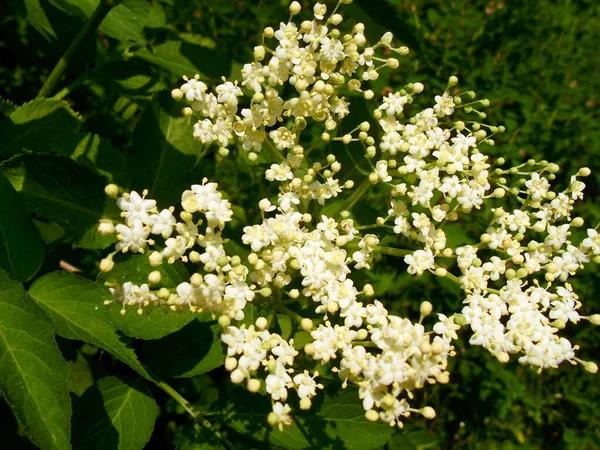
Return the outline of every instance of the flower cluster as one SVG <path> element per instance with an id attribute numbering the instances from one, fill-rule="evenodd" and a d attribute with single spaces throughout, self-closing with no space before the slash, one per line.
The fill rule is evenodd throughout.
<path id="1" fill-rule="evenodd" d="M 151 265 L 158 266 L 165 260 L 170 264 L 179 261 L 201 264 L 205 274 L 194 273 L 188 282 L 181 283 L 174 289 L 162 288 L 154 291 L 146 284 L 138 286 L 130 282 L 110 287 L 115 302 L 123 305 L 123 315 L 127 306 L 137 306 L 140 315 L 146 306 L 166 306 L 175 311 L 188 307 L 193 313 L 209 312 L 216 316 L 224 315 L 239 320 L 243 319 L 246 303 L 254 298 L 256 292 L 246 282 L 248 272 L 238 256 L 228 256 L 225 251 L 221 234 L 226 222 L 230 221 L 232 216 L 231 206 L 217 190 L 217 183 L 208 183 L 206 178 L 201 185 L 194 185 L 182 194 L 180 220 L 176 219 L 174 206 L 164 209 L 159 213 L 155 201 L 146 198 L 147 192 L 142 196 L 135 192 L 126 193 L 116 200 L 126 223 L 114 226 L 106 220 L 101 221 L 100 231 L 108 234 L 116 230 L 118 241 L 113 252 L 101 262 L 101 269 L 108 272 L 114 267 L 113 256 L 119 252 L 144 253 L 154 246 L 160 247 L 150 235 L 163 237 L 161 248 L 150 253 L 149 258 Z M 161 272 L 155 271 L 148 275 L 149 284 L 158 284 L 161 280 Z M 118 193 L 118 188 L 110 184 L 105 191 L 114 198 Z M 194 218 L 199 212 L 205 219 Z"/>
<path id="2" fill-rule="evenodd" d="M 182 113 L 195 119 L 192 135 L 205 147 L 215 145 L 223 157 L 236 147 L 240 156 L 254 162 L 274 190 L 273 195 L 258 202 L 263 221 L 245 226 L 240 240 L 251 250 L 247 260 L 226 254 L 221 232 L 232 216 L 231 206 L 207 179 L 183 193 L 178 221 L 173 207 L 158 212 L 155 201 L 131 192 L 116 200 L 126 223 L 116 225 L 104 220 L 99 228 L 102 233 L 117 232 L 116 251 L 101 262 L 101 270 L 111 271 L 115 252 L 149 252 L 151 265 L 180 261 L 195 265 L 191 279 L 170 290 L 129 283 L 110 287 L 115 301 L 125 306 L 165 305 L 174 310 L 211 311 L 223 328 L 222 341 L 227 347 L 226 367 L 234 384 L 245 383 L 250 392 L 266 391 L 274 406 L 268 422 L 280 428 L 292 422 L 289 392 L 295 391 L 303 410 L 323 386 L 315 381 L 319 374 L 336 373 L 343 387 L 356 386 L 368 420 L 399 426 L 413 412 L 432 419 L 436 412 L 430 407 L 411 407 L 415 391 L 429 384 L 449 382 L 448 359 L 455 356 L 453 342 L 462 326 L 471 328 L 470 344 L 483 346 L 504 363 L 517 354 L 520 362 L 543 370 L 568 361 L 596 373 L 597 365 L 575 357 L 576 346 L 558 333 L 569 324 L 587 320 L 600 326 L 600 315 L 584 316 L 579 313 L 581 303 L 568 280 L 585 264 L 600 259 L 600 236 L 595 229 L 587 229 L 587 238 L 575 240 L 571 231 L 584 225 L 573 213 L 574 203 L 582 198 L 587 168 L 581 168 L 563 192 L 552 191 L 557 165 L 532 161 L 505 170 L 503 157 L 492 160 L 484 151 L 505 128 L 482 124 L 489 101 L 458 90 L 456 76 L 449 79 L 447 89 L 426 108 L 412 111 L 425 86 L 417 82 L 385 95 L 377 102 L 367 83 L 378 79 L 380 70 L 398 68 L 399 61 L 388 54 L 407 54 L 406 47 L 393 47 L 391 32 L 369 46 L 362 23 L 346 34 L 336 27 L 343 21 L 337 7 L 352 0 L 342 0 L 328 16 L 325 4 L 315 4 L 312 19 L 295 24 L 291 19 L 300 12 L 300 4 L 292 2 L 290 21 L 264 30 L 262 44 L 254 49 L 255 60 L 243 67 L 241 83 L 224 80 L 212 91 L 197 75 L 172 92 L 173 98 L 188 102 Z M 439 314 L 428 331 L 423 322 L 434 306 L 423 301 L 418 322 L 389 313 L 369 284 L 358 286 L 352 271 L 371 270 L 379 253 L 403 258 L 410 275 L 430 274 L 452 280 L 464 290 L 464 308 L 450 315 Z M 449 246 L 446 226 L 473 214 L 489 226 L 471 245 Z M 366 176 L 356 185 L 330 143 L 362 149 L 369 169 L 353 168 Z M 386 200 L 382 214 L 371 223 L 361 224 L 351 211 L 369 191 Z M 295 330 L 310 334 L 310 342 L 301 347 L 273 331 L 274 314 L 286 314 L 296 322 Z M 350 101 L 359 95 L 371 103 L 372 121 L 366 121 L 343 133 L 340 125 L 350 113 Z M 251 323 L 237 323 L 257 292 L 269 314 Z M 160 272 L 149 274 L 149 285 L 160 282 Z M 119 188 L 109 185 L 107 193 L 116 198 Z M 458 119 L 471 113 L 478 121 Z M 395 242 L 399 247 L 385 247 L 382 242 Z"/>

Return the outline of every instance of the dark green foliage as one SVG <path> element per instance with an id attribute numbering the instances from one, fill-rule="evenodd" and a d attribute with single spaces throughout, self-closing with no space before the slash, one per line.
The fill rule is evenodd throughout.
<path id="1" fill-rule="evenodd" d="M 99 0 L 9 0 L 0 7 L 0 350 L 0 420 L 8 448 L 25 448 L 28 439 L 41 449 L 221 449 L 232 443 L 239 448 L 434 449 L 438 448 L 501 449 L 524 448 L 591 449 L 600 447 L 600 389 L 596 377 L 572 366 L 538 374 L 515 363 L 503 366 L 477 347 L 458 346 L 449 384 L 430 388 L 419 401 L 435 407 L 439 417 L 427 422 L 412 417 L 404 431 L 366 422 L 355 392 L 322 395 L 310 411 L 297 414 L 293 426 L 282 433 L 265 425 L 271 405 L 267 398 L 232 386 L 222 365 L 225 357 L 212 317 L 152 310 L 139 317 L 134 306 L 121 316 L 121 305 L 102 306 L 110 296 L 104 283 L 131 281 L 144 284 L 150 268 L 146 255 L 120 259 L 109 277 L 98 276 L 98 262 L 115 239 L 96 234 L 98 220 L 119 214 L 102 191 L 107 182 L 149 193 L 163 205 L 175 204 L 184 189 L 210 175 L 233 204 L 235 215 L 225 248 L 245 258 L 249 250 L 239 242 L 242 227 L 259 218 L 255 200 L 271 195 L 249 161 L 204 153 L 190 135 L 190 124 L 168 93 L 184 76 L 199 73 L 210 82 L 238 73 L 260 41 L 262 29 L 288 19 L 287 1 L 122 0 L 83 41 L 55 90 L 46 98 L 34 99 L 55 65 L 97 7 Z M 488 122 L 508 128 L 491 153 L 515 163 L 532 157 L 561 163 L 565 179 L 583 165 L 593 169 L 585 195 L 597 200 L 600 176 L 600 61 L 598 57 L 600 4 L 591 0 L 501 2 L 497 0 L 357 0 L 340 11 L 348 23 L 364 22 L 371 41 L 390 29 L 398 42 L 412 49 L 396 73 L 384 72 L 371 88 L 378 94 L 416 80 L 426 84 L 425 100 L 445 89 L 449 75 L 458 75 L 461 90 L 473 89 L 491 101 Z M 406 273 L 404 264 L 396 258 L 382 257 L 371 271 L 358 273 L 356 281 L 369 282 L 394 313 L 416 317 L 421 300 L 434 302 L 435 311 L 451 313 L 461 306 L 462 297 L 454 284 L 425 275 L 418 279 Z M 583 315 L 598 312 L 598 274 L 585 271 L 575 286 L 584 304 Z M 600 339 L 586 323 L 568 337 L 586 344 L 580 357 L 600 361 Z M 183 263 L 152 268 L 162 273 L 161 287 L 172 288 L 190 277 Z M 284 338 L 293 336 L 299 349 L 308 335 L 283 314 L 274 320 Z M 160 390 L 167 390 L 161 376 L 210 422 L 192 421 L 182 405 Z M 470 225 L 446 228 L 450 246 L 472 240 Z M 600 207 L 591 200 L 580 214 L 591 224 L 600 220 Z M 354 126 L 369 117 L 366 108 L 358 108 L 345 126 Z M 260 301 L 248 308 L 248 323 L 261 315 Z M 340 157 L 343 165 L 353 165 L 359 150 Z M 358 219 L 374 215 L 368 204 L 355 212 Z M 375 192 L 364 204 L 379 202 L 382 196 Z M 352 179 L 365 177 L 358 167 Z M 332 203 L 326 208 L 339 209 L 342 203 Z M 325 146 L 314 149 L 326 155 Z"/>

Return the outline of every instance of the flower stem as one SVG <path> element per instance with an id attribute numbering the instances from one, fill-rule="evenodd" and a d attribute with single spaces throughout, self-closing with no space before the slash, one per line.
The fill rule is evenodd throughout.
<path id="1" fill-rule="evenodd" d="M 399 257 L 402 257 L 413 254 L 415 250 L 402 249 L 383 246 L 378 245 L 374 247 L 373 252 L 376 252 L 387 255 Z M 349 243 L 346 247 L 358 249 L 358 245 L 353 243 Z"/>
<path id="2" fill-rule="evenodd" d="M 68 66 L 82 43 L 89 33 L 96 29 L 114 6 L 114 2 L 109 0 L 102 0 L 89 18 L 85 25 L 80 31 L 57 63 L 35 98 L 46 98 L 50 95 L 60 81 Z"/>
<path id="3" fill-rule="evenodd" d="M 352 193 L 345 201 L 341 206 L 337 207 L 334 211 L 330 213 L 333 216 L 338 214 L 342 211 L 349 211 L 358 201 L 366 192 L 372 184 L 367 177 Z"/>
<path id="4" fill-rule="evenodd" d="M 154 373 L 151 373 L 154 383 L 162 390 L 181 405 L 192 417 L 194 421 L 198 423 L 216 436 L 227 449 L 236 450 L 236 447 L 232 444 L 217 430 L 213 426 L 208 420 L 202 417 L 202 413 L 194 408 L 192 404 L 167 383 Z"/>

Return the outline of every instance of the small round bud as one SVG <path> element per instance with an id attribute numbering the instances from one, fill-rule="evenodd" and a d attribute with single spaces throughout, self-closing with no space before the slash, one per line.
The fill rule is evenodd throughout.
<path id="1" fill-rule="evenodd" d="M 311 356 L 315 354 L 315 348 L 313 343 L 309 343 L 304 346 L 304 351 L 307 355 Z"/>
<path id="2" fill-rule="evenodd" d="M 436 341 L 431 344 L 431 349 L 433 354 L 441 354 L 443 351 L 444 350 L 442 342 L 438 341 Z"/>
<path id="3" fill-rule="evenodd" d="M 356 335 L 356 339 L 360 341 L 365 340 L 368 336 L 368 331 L 365 329 L 363 328 L 358 330 Z"/>
<path id="4" fill-rule="evenodd" d="M 509 362 L 510 358 L 507 352 L 500 352 L 495 355 L 499 362 L 505 364 Z"/>
<path id="5" fill-rule="evenodd" d="M 479 101 L 482 106 L 485 107 L 489 107 L 490 103 L 491 102 L 487 99 L 483 99 Z"/>
<path id="6" fill-rule="evenodd" d="M 336 26 L 340 24 L 343 20 L 343 19 L 342 15 L 338 14 L 333 14 L 335 15 L 332 15 L 330 20 L 332 24 Z"/>
<path id="7" fill-rule="evenodd" d="M 112 255 L 109 255 L 109 256 L 101 260 L 100 265 L 100 270 L 103 272 L 108 272 L 113 269 L 114 265 L 114 263 L 112 259 Z"/>
<path id="8" fill-rule="evenodd" d="M 585 370 L 590 373 L 595 374 L 598 372 L 598 367 L 596 363 L 589 361 L 591 362 L 583 362 L 581 363 L 584 367 Z"/>
<path id="9" fill-rule="evenodd" d="M 420 411 L 424 418 L 428 419 L 432 419 L 436 417 L 436 413 L 434 409 L 431 407 L 427 406 L 423 408 Z"/>
<path id="10" fill-rule="evenodd" d="M 448 86 L 451 87 L 456 86 L 454 85 L 458 84 L 458 78 L 455 76 L 451 76 L 448 81 Z"/>
<path id="11" fill-rule="evenodd" d="M 305 397 L 301 399 L 300 400 L 300 409 L 303 410 L 308 410 L 311 408 L 312 404 L 312 403 L 310 399 L 311 398 Z"/>
<path id="12" fill-rule="evenodd" d="M 589 176 L 591 174 L 591 170 L 587 167 L 583 167 L 582 169 L 581 167 L 577 173 L 578 176 L 585 177 Z"/>
<path id="13" fill-rule="evenodd" d="M 106 236 L 114 233 L 115 229 L 114 225 L 112 221 L 107 219 L 101 219 L 99 224 L 98 227 L 98 231 L 101 235 Z"/>
<path id="14" fill-rule="evenodd" d="M 183 93 L 180 89 L 176 88 L 171 91 L 171 95 L 174 100 L 178 101 L 182 99 L 184 94 Z"/>
<path id="15" fill-rule="evenodd" d="M 223 157 L 227 157 L 229 155 L 229 151 L 228 149 L 224 147 L 220 147 L 218 151 L 219 155 Z"/>
<path id="16" fill-rule="evenodd" d="M 191 117 L 193 115 L 193 111 L 191 107 L 184 107 L 182 110 L 182 115 L 187 118 Z"/>
<path id="17" fill-rule="evenodd" d="M 424 86 L 422 83 L 418 82 L 417 82 L 413 84 L 412 89 L 413 93 L 419 94 L 424 91 Z"/>
<path id="18" fill-rule="evenodd" d="M 600 314 L 593 314 L 593 315 L 588 318 L 589 322 L 596 326 L 600 326 Z"/>
<path id="19" fill-rule="evenodd" d="M 236 368 L 231 374 L 230 378 L 231 378 L 232 383 L 236 384 L 240 384 L 244 381 L 245 377 L 243 371 L 238 368 Z"/>
<path id="20" fill-rule="evenodd" d="M 366 410 L 365 417 L 369 422 L 374 422 L 378 421 L 379 417 L 379 415 L 375 410 L 371 409 L 367 411 Z"/>
<path id="21" fill-rule="evenodd" d="M 438 267 L 435 271 L 436 276 L 443 277 L 445 277 L 447 274 L 447 269 L 446 269 L 442 267 Z"/>
<path id="22" fill-rule="evenodd" d="M 226 369 L 226 370 L 230 371 L 234 370 L 237 366 L 238 363 L 236 358 L 231 357 L 227 357 L 225 360 L 224 365 Z"/>
<path id="23" fill-rule="evenodd" d="M 374 92 L 371 90 L 366 90 L 363 94 L 365 99 L 368 100 L 370 100 L 374 98 Z"/>
<path id="24" fill-rule="evenodd" d="M 154 271 L 152 271 L 148 276 L 148 282 L 151 284 L 156 284 L 160 283 L 162 276 L 160 272 L 161 271 L 156 270 Z"/>
<path id="25" fill-rule="evenodd" d="M 294 1 L 290 4 L 289 9 L 289 10 L 292 15 L 296 15 L 300 13 L 301 9 L 301 6 L 299 2 L 298 1 Z"/>
<path id="26" fill-rule="evenodd" d="M 313 323 L 311 319 L 307 318 L 303 318 L 300 323 L 301 327 L 304 331 L 309 331 L 313 329 Z"/>
<path id="27" fill-rule="evenodd" d="M 398 59 L 394 58 L 388 58 L 386 62 L 387 66 L 391 68 L 391 69 L 395 69 L 399 67 L 399 63 Z"/>
<path id="28" fill-rule="evenodd" d="M 261 384 L 260 380 L 256 379 L 249 379 L 247 385 L 247 390 L 252 393 L 256 393 L 260 390 Z"/>
<path id="29" fill-rule="evenodd" d="M 575 227 L 579 227 L 583 226 L 584 222 L 583 218 L 579 217 L 575 217 L 571 222 L 571 226 Z"/>
<path id="30" fill-rule="evenodd" d="M 374 289 L 372 285 L 370 284 L 366 284 L 363 289 L 363 293 L 368 296 L 371 297 L 375 295 Z"/>
<path id="31" fill-rule="evenodd" d="M 349 134 L 347 134 L 342 137 L 342 142 L 345 144 L 349 144 L 352 140 L 352 136 Z"/>
<path id="32" fill-rule="evenodd" d="M 420 306 L 420 313 L 422 317 L 429 315 L 433 310 L 433 305 L 428 301 L 423 301 Z"/>
<path id="33" fill-rule="evenodd" d="M 272 38 L 274 35 L 274 29 L 271 27 L 266 27 L 263 32 L 263 36 L 267 38 Z"/>
<path id="34" fill-rule="evenodd" d="M 260 317 L 256 320 L 255 324 L 257 329 L 261 331 L 265 330 L 267 328 L 268 324 L 268 322 L 266 318 L 264 317 Z"/>
<path id="35" fill-rule="evenodd" d="M 118 186 L 115 184 L 108 184 L 104 189 L 105 194 L 109 197 L 111 198 L 115 198 L 118 196 L 119 190 Z"/>
<path id="36" fill-rule="evenodd" d="M 231 321 L 231 320 L 229 317 L 225 315 L 221 315 L 218 320 L 218 323 L 221 328 L 226 328 L 230 325 Z"/>

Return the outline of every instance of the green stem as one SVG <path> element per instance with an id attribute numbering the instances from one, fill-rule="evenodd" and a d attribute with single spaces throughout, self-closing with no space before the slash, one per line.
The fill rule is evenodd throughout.
<path id="1" fill-rule="evenodd" d="M 349 211 L 360 199 L 367 191 L 372 185 L 368 177 L 352 192 L 352 193 L 345 201 L 343 204 L 330 213 L 332 217 L 336 215 L 343 211 Z"/>
<path id="2" fill-rule="evenodd" d="M 151 373 L 154 383 L 162 390 L 181 405 L 192 417 L 194 421 L 198 423 L 216 436 L 227 449 L 236 450 L 236 447 L 227 440 L 219 431 L 214 429 L 213 425 L 209 421 L 203 417 L 201 412 L 195 409 L 191 403 L 182 396 L 167 383 L 154 373 Z"/>
<path id="3" fill-rule="evenodd" d="M 58 100 L 63 100 L 67 96 L 73 91 L 89 79 L 87 73 L 84 73 L 76 79 L 57 93 L 51 98 Z"/>
<path id="4" fill-rule="evenodd" d="M 67 49 L 63 56 L 59 60 L 46 81 L 35 98 L 47 98 L 55 88 L 60 81 L 68 66 L 82 43 L 89 33 L 96 29 L 114 6 L 114 2 L 107 0 L 102 0 L 89 18 L 85 25 L 80 31 Z"/>
<path id="5" fill-rule="evenodd" d="M 267 144 L 267 146 L 276 159 L 280 161 L 280 162 L 287 161 L 287 159 L 277 150 L 273 144 L 269 139 L 270 138 L 266 138 L 265 141 Z"/>
<path id="6" fill-rule="evenodd" d="M 389 255 L 391 256 L 402 257 L 413 254 L 415 250 L 411 250 L 395 248 L 378 245 L 374 247 L 373 252 L 377 252 L 383 254 Z M 353 243 L 349 243 L 345 248 L 355 249 L 359 249 L 358 245 Z"/>

